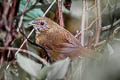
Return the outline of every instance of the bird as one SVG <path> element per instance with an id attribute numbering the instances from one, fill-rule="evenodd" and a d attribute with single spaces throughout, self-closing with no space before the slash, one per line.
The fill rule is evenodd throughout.
<path id="1" fill-rule="evenodd" d="M 48 54 L 53 61 L 55 61 L 66 58 L 67 57 L 72 58 L 70 59 L 74 59 L 79 56 L 85 56 L 89 54 L 91 54 L 89 53 L 93 50 L 83 47 L 80 42 L 76 37 L 75 39 L 75 36 L 63 27 L 58 24 L 50 19 L 46 17 L 38 17 L 40 18 L 36 18 L 32 23 L 34 30 L 35 28 L 35 34 L 36 32 L 35 39 L 37 40 L 35 40 L 38 45 L 42 45 L 46 50 L 48 53 Z"/>

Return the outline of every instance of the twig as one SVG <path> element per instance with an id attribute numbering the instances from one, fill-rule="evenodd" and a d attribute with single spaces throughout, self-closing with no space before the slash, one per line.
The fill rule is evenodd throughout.
<path id="1" fill-rule="evenodd" d="M 20 50 L 26 42 L 28 38 L 29 38 L 34 31 L 34 29 L 32 29 L 32 30 L 27 37 L 27 39 L 26 38 L 22 44 L 21 44 L 20 48 L 16 51 L 15 55 L 17 55 Z M 54 0 L 47 10 L 46 11 L 43 16 L 44 17 L 51 8 L 56 1 L 57 0 Z"/>
<path id="2" fill-rule="evenodd" d="M 97 18 L 98 18 L 96 22 L 95 35 L 95 43 L 97 44 L 99 42 L 101 30 L 102 25 L 101 24 L 102 20 L 101 22 L 101 11 L 100 0 L 96 0 L 96 5 L 97 3 L 96 7 L 97 11 L 96 9 L 97 13 Z"/>
<path id="3" fill-rule="evenodd" d="M 89 26 L 84 29 L 84 31 L 86 31 L 90 29 L 97 19 L 93 20 Z M 81 36 L 81 31 L 79 32 L 75 35 L 76 39 L 80 34 Z"/>
<path id="4" fill-rule="evenodd" d="M 7 68 L 6 66 L 6 70 L 10 67 L 11 63 L 8 63 Z"/>
<path id="5" fill-rule="evenodd" d="M 99 43 L 94 44 L 94 47 L 97 47 L 106 43 L 106 40 L 102 40 L 104 41 L 100 41 Z"/>
<path id="6" fill-rule="evenodd" d="M 17 55 L 20 50 L 27 41 L 27 40 L 26 38 L 22 44 L 21 44 L 20 48 L 16 51 L 15 56 Z M 34 29 L 32 29 L 32 30 L 27 37 L 28 39 L 34 31 Z"/>
<path id="7" fill-rule="evenodd" d="M 84 0 L 82 1 L 83 7 L 82 16 L 81 29 L 81 45 L 84 46 L 85 42 L 84 44 L 85 39 L 84 41 L 85 35 L 85 30 L 84 32 L 85 28 L 86 18 L 86 0 Z"/>
<path id="8" fill-rule="evenodd" d="M 29 54 L 33 56 L 35 56 L 35 58 L 36 58 L 45 65 L 48 65 L 47 61 L 43 59 L 36 55 L 33 54 L 36 54 L 28 50 L 22 49 L 19 50 L 22 52 L 24 52 Z M 7 47 L 0 47 L 0 49 L 2 49 L 13 50 L 17 51 L 19 48 Z"/>
<path id="9" fill-rule="evenodd" d="M 10 6 L 9 5 L 11 1 L 9 0 L 7 1 L 9 2 L 3 1 L 3 14 L 1 14 L 2 18 L 0 22 L 1 22 L 0 27 L 2 28 L 4 26 L 2 26 L 4 23 L 5 27 L 7 34 L 9 30 L 10 32 L 10 29 L 8 25 L 7 16 L 9 12 Z M 3 64 L 4 60 L 4 54 L 5 56 L 4 51 L 4 49 L 1 54 L 0 63 L 1 64 Z M 8 40 L 4 39 L 12 36 L 8 36 L 6 35 L 3 40 L 3 41 L 7 43 L 4 43 L 4 46 L 8 46 Z M 10 42 L 10 39 L 9 40 Z"/>
<path id="10" fill-rule="evenodd" d="M 114 38 L 117 33 L 120 32 L 120 26 L 116 28 L 113 32 L 111 37 Z"/>
<path id="11" fill-rule="evenodd" d="M 44 18 L 45 16 L 54 4 L 56 1 L 57 0 L 54 0 L 52 3 L 43 15 Z"/>
<path id="12" fill-rule="evenodd" d="M 18 10 L 18 6 L 20 1 L 18 0 L 6 0 L 8 1 L 3 0 L 3 4 L 1 8 L 4 8 L 1 10 L 3 10 L 1 14 L 2 18 L 1 16 L 2 25 L 0 25 L 1 27 L 5 27 L 6 31 L 6 35 L 3 40 L 4 43 L 3 44 L 5 47 L 12 46 L 12 45 L 14 42 L 16 36 L 15 32 L 16 34 L 16 27 L 15 29 L 16 24 L 14 20 L 13 21 L 13 17 L 17 14 Z M 14 55 L 9 49 L 7 54 L 4 54 L 5 51 L 4 50 L 1 54 L 1 60 L 3 56 L 5 60 L 8 60 L 7 56 L 8 58 L 11 52 L 11 55 L 12 53 L 14 58 Z"/>
<path id="13" fill-rule="evenodd" d="M 88 27 L 89 23 L 88 25 L 88 10 L 87 12 L 88 6 L 88 1 L 86 1 L 86 6 L 85 4 L 86 8 L 86 12 L 85 10 L 86 18 L 86 22 L 85 26 L 87 27 L 84 28 Z"/>
<path id="14" fill-rule="evenodd" d="M 22 14 L 20 18 L 20 19 L 17 30 L 18 32 L 20 28 L 21 28 L 23 20 L 24 14 Z M 28 5 L 30 0 L 26 0 L 26 3 L 24 7 L 23 13 L 24 13 Z M 23 43 L 20 47 L 20 50 L 24 45 L 25 43 L 26 42 L 23 42 L 24 44 Z M 15 54 L 16 57 L 16 53 L 19 52 L 19 48 L 18 50 Z M 29 36 L 29 35 L 28 34 L 28 36 Z M 26 41 L 26 40 L 25 39 L 25 41 Z"/>
<path id="15" fill-rule="evenodd" d="M 19 24 L 17 30 L 18 32 L 20 27 L 21 27 L 23 20 L 24 14 L 22 14 L 20 18 Z M 24 13 L 28 5 L 30 0 L 26 0 L 26 3 L 24 7 L 23 13 Z"/>
<path id="16" fill-rule="evenodd" d="M 62 11 L 62 0 L 58 0 L 58 8 L 59 18 L 60 26 L 64 27 L 64 23 Z"/>
<path id="17" fill-rule="evenodd" d="M 86 27 L 84 31 L 86 31 L 91 28 L 96 21 L 97 20 L 99 19 L 97 18 L 95 18 L 90 24 L 88 27 Z M 103 10 L 102 10 L 101 15 L 102 17 L 102 15 L 107 7 L 108 7 L 109 3 L 108 2 Z M 79 32 L 75 35 L 76 38 L 81 35 L 81 31 Z M 96 3 L 95 1 L 94 7 L 96 7 Z M 90 10 L 90 8 L 88 9 L 87 7 L 87 10 Z M 87 17 L 87 16 L 86 15 L 86 17 Z"/>
<path id="18" fill-rule="evenodd" d="M 10 30 L 7 23 L 7 16 L 9 12 L 10 6 L 9 5 L 11 1 L 12 0 L 8 0 L 7 4 L 4 0 L 4 5 L 3 6 L 4 10 L 2 16 L 3 21 L 5 25 L 6 30 L 9 31 L 10 31 Z"/>
<path id="19" fill-rule="evenodd" d="M 102 27 L 102 31 L 104 31 L 111 28 L 111 25 L 107 25 L 107 26 Z M 120 19 L 116 21 L 113 23 L 113 26 L 115 26 L 120 23 Z"/>
<path id="20" fill-rule="evenodd" d="M 96 21 L 97 20 L 99 19 L 97 17 L 96 19 L 92 21 L 90 25 L 86 28 L 83 30 L 85 31 L 89 30 Z M 111 25 L 106 25 L 108 26 L 103 26 L 101 29 L 101 31 L 103 31 L 107 30 L 111 28 Z M 113 23 L 113 26 L 115 26 L 120 23 L 120 19 L 116 21 Z M 79 32 L 74 36 L 77 37 L 81 34 L 81 31 Z"/>

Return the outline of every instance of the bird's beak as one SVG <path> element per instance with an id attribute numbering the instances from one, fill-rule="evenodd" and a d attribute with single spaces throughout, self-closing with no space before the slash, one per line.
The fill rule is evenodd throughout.
<path id="1" fill-rule="evenodd" d="M 35 22 L 33 21 L 31 21 L 27 24 L 32 26 L 35 25 Z"/>

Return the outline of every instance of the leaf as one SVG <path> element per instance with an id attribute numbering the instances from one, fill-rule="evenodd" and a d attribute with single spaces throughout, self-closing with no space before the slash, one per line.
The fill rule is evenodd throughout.
<path id="1" fill-rule="evenodd" d="M 37 47 L 33 46 L 32 44 L 29 43 L 27 43 L 27 48 L 29 51 L 34 52 L 35 54 L 29 54 L 32 55 L 33 57 L 37 58 L 37 57 L 40 57 L 38 56 L 41 53 L 39 52 Z M 36 56 L 37 56 L 37 57 Z"/>
<path id="2" fill-rule="evenodd" d="M 111 45 L 109 43 L 107 44 L 108 50 L 110 55 L 114 54 L 114 50 L 113 50 Z"/>
<path id="3" fill-rule="evenodd" d="M 42 65 L 37 63 L 32 60 L 30 60 L 30 59 L 25 57 L 20 54 L 17 54 L 17 61 L 21 68 L 23 69 L 28 73 L 36 78 L 41 80 L 45 79 L 45 78 L 47 74 L 49 70 L 50 72 L 51 67 L 50 66 L 46 66 L 42 68 L 41 69 Z"/>
<path id="4" fill-rule="evenodd" d="M 70 80 L 81 80 L 81 76 L 82 70 L 81 71 L 82 63 L 80 58 L 76 58 L 75 60 L 71 62 L 71 65 L 69 70 L 70 70 L 68 74 L 70 75 Z"/>
<path id="5" fill-rule="evenodd" d="M 52 68 L 49 66 L 45 66 L 45 68 L 44 66 L 38 74 L 36 78 L 39 79 L 45 79 L 48 73 Z"/>
<path id="6" fill-rule="evenodd" d="M 47 79 L 50 80 L 63 79 L 65 76 L 67 72 L 69 64 L 70 64 L 70 60 L 71 59 L 67 58 L 66 59 L 58 61 L 59 62 L 56 62 L 53 64 L 51 66 L 52 69 L 51 70 L 48 74 Z"/>
<path id="7" fill-rule="evenodd" d="M 35 62 L 25 57 L 20 54 L 17 54 L 17 61 L 21 68 L 23 69 L 31 75 L 35 76 L 36 78 L 41 69 L 42 65 Z"/>
<path id="8" fill-rule="evenodd" d="M 23 24 L 25 28 L 26 28 L 30 27 L 28 25 L 29 22 L 37 18 L 42 16 L 43 15 L 43 11 L 39 8 L 40 9 L 36 8 L 38 9 L 33 9 L 26 13 L 26 15 L 24 15 L 23 22 L 25 24 Z M 20 9 L 19 7 L 20 13 L 23 12 L 25 4 L 26 4 L 26 0 L 21 0 L 20 3 Z M 28 9 L 37 1 L 35 0 L 30 0 L 29 5 L 28 3 L 27 9 Z M 39 3 L 35 4 L 38 5 L 42 5 Z"/>
<path id="9" fill-rule="evenodd" d="M 9 68 L 5 69 L 7 68 L 5 66 L 3 70 L 4 70 L 3 76 L 4 74 L 4 79 L 0 79 L 1 80 L 26 80 L 24 79 L 29 78 L 27 73 L 24 71 L 23 72 L 23 68 L 22 70 L 18 65 L 10 65 Z M 1 73 L 1 75 L 2 75 L 2 74 Z"/>

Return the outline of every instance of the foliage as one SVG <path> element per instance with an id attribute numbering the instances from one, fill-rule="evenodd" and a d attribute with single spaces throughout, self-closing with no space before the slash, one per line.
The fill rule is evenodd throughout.
<path id="1" fill-rule="evenodd" d="M 28 23 L 36 18 L 41 17 L 43 15 L 43 11 L 39 8 L 37 9 L 33 9 L 26 13 L 26 15 L 25 15 L 23 20 L 24 24 L 24 27 L 27 28 L 28 27 Z M 24 7 L 26 3 L 26 0 L 21 0 L 19 9 L 21 13 L 23 10 L 24 12 Z M 28 3 L 27 9 L 28 9 L 33 5 L 34 5 L 36 1 L 37 0 L 30 0 L 29 5 Z M 42 5 L 39 3 L 35 4 L 37 5 Z"/>

